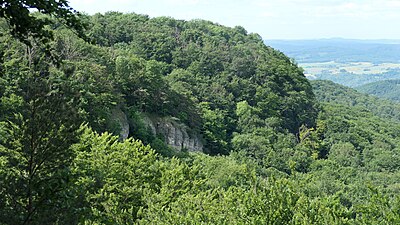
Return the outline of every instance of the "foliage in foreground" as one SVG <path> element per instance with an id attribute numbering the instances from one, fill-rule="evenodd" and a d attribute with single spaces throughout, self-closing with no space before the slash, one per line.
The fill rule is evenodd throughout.
<path id="1" fill-rule="evenodd" d="M 46 220 L 47 214 L 39 214 L 34 223 L 39 224 L 44 222 L 78 224 L 174 224 L 178 223 L 189 224 L 331 224 L 394 224 L 399 221 L 398 198 L 391 199 L 374 188 L 368 188 L 366 201 L 353 207 L 347 208 L 341 204 L 339 195 L 314 198 L 307 197 L 304 181 L 296 178 L 297 174 L 290 178 L 259 177 L 249 166 L 239 163 L 233 156 L 219 156 L 213 157 L 202 154 L 192 154 L 187 158 L 181 159 L 160 157 L 149 147 L 136 140 L 129 139 L 119 143 L 118 138 L 107 133 L 100 135 L 86 127 L 82 127 L 80 141 L 70 147 L 75 156 L 71 165 L 70 178 L 60 196 L 64 196 L 64 213 L 55 215 L 57 218 L 52 221 Z M 10 220 L 2 222 L 10 223 Z"/>

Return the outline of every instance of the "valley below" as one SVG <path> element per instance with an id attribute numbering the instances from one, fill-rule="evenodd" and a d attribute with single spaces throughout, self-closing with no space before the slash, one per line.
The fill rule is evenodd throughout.
<path id="1" fill-rule="evenodd" d="M 400 59 L 396 53 L 400 48 L 399 41 L 393 40 L 364 40 L 342 39 L 319 39 L 314 40 L 283 40 L 281 41 L 277 40 L 265 41 L 295 60 L 304 70 L 305 75 L 311 80 L 330 80 L 343 85 L 351 87 L 355 87 L 379 81 L 400 79 Z"/>

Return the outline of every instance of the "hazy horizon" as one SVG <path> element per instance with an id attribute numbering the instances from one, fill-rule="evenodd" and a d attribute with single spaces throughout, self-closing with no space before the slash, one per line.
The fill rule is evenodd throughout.
<path id="1" fill-rule="evenodd" d="M 257 0 L 240 1 L 236 0 L 157 0 L 104 0 L 100 1 L 90 0 L 71 0 L 70 5 L 76 10 L 90 14 L 101 13 L 109 11 L 132 12 L 149 15 L 150 17 L 167 16 L 179 19 L 189 20 L 194 19 L 204 19 L 230 27 L 242 26 L 249 32 L 258 33 L 265 39 L 293 40 L 334 38 L 339 37 L 349 39 L 379 39 L 400 40 L 400 30 L 395 28 L 400 27 L 400 1 L 394 0 L 383 0 L 379 1 L 367 0 L 328 0 L 324 1 L 316 0 L 271 0 L 267 1 Z"/>
<path id="2" fill-rule="evenodd" d="M 366 38 L 360 39 L 362 38 L 354 38 L 336 37 L 330 37 L 326 38 L 315 38 L 297 39 L 265 39 L 263 40 L 276 41 L 322 41 L 327 40 L 327 41 L 331 40 L 346 41 L 385 41 L 399 41 L 400 43 L 400 38 L 398 39 L 380 39 L 372 38 L 370 39 Z"/>

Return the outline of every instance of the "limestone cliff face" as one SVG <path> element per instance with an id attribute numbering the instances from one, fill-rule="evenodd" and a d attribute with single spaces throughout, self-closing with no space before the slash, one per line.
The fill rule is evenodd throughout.
<path id="1" fill-rule="evenodd" d="M 118 107 L 117 107 L 112 110 L 112 114 L 113 122 L 116 123 L 120 130 L 119 135 L 120 139 L 123 140 L 127 139 L 129 135 L 129 124 L 128 119 L 125 113 Z"/>
<path id="2" fill-rule="evenodd" d="M 189 151 L 203 151 L 203 140 L 200 135 L 195 133 L 190 130 L 190 128 L 180 122 L 178 119 L 170 117 L 153 117 L 151 118 L 145 115 L 142 115 L 143 122 L 151 131 L 153 135 L 161 135 L 164 137 L 166 144 L 180 151 L 183 149 L 187 149 Z M 126 140 L 129 136 L 129 130 L 130 128 L 128 119 L 125 113 L 118 107 L 112 110 L 112 117 L 113 121 L 119 128 L 119 135 L 121 140 Z"/>
<path id="3" fill-rule="evenodd" d="M 161 118 L 150 118 L 144 115 L 143 121 L 150 129 L 155 136 L 160 134 L 164 137 L 167 144 L 172 147 L 178 150 L 186 149 L 189 151 L 203 151 L 203 142 L 201 136 L 190 131 L 190 129 L 185 125 L 179 122 L 179 120 L 174 118 L 169 117 Z"/>

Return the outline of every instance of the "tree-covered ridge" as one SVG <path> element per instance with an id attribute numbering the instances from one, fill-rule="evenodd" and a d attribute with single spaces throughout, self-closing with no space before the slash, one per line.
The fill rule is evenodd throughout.
<path id="1" fill-rule="evenodd" d="M 354 89 L 343 86 L 344 85 L 337 84 L 331 81 L 319 80 L 315 81 L 310 81 L 313 87 L 313 90 L 318 100 L 324 102 L 330 102 L 334 103 L 348 106 L 357 107 L 361 110 L 368 110 L 376 116 L 400 122 L 400 104 L 365 94 L 359 92 Z"/>
<path id="2" fill-rule="evenodd" d="M 79 121 L 85 121 L 98 132 L 110 131 L 116 134 L 120 128 L 113 116 L 113 110 L 118 107 L 126 114 L 131 126 L 130 134 L 146 143 L 157 142 L 140 122 L 140 114 L 175 117 L 195 131 L 203 134 L 205 141 L 205 151 L 212 154 L 228 154 L 233 148 L 233 137 L 243 132 L 252 132 L 253 127 L 268 128 L 273 133 L 290 134 L 298 135 L 300 125 L 313 126 L 317 115 L 316 102 L 310 86 L 300 69 L 281 53 L 264 45 L 261 38 L 255 34 L 249 34 L 241 27 L 229 28 L 206 21 L 198 20 L 186 22 L 163 17 L 150 19 L 146 16 L 133 14 L 111 13 L 81 17 L 91 25 L 87 35 L 97 41 L 98 45 L 92 45 L 83 41 L 56 21 L 53 21 L 55 40 L 49 43 L 52 50 L 51 56 L 61 60 L 62 64 L 53 64 L 43 52 L 49 49 L 40 42 L 33 42 L 26 47 L 11 37 L 7 32 L 7 26 L 3 26 L 2 45 L 0 49 L 4 63 L 2 67 L 2 89 L 0 95 L 4 98 L 10 98 L 25 88 L 22 83 L 15 82 L 22 79 L 21 72 L 26 71 L 28 75 L 24 79 L 34 79 L 38 76 L 53 87 L 52 81 L 48 76 L 53 74 L 67 80 L 71 101 L 77 109 Z M 240 121 L 252 118 L 255 124 L 245 129 Z M 38 74 L 30 78 L 34 72 Z M 10 113 L 5 107 L 4 112 Z"/>
<path id="3" fill-rule="evenodd" d="M 400 80 L 384 80 L 386 81 L 381 81 L 368 84 L 360 86 L 356 88 L 358 91 L 364 93 L 391 100 L 398 102 L 400 102 Z"/>
<path id="4" fill-rule="evenodd" d="M 255 109 L 252 113 L 261 120 L 267 121 L 270 127 L 281 132 L 297 133 L 301 125 L 313 126 L 316 116 L 315 100 L 310 86 L 300 69 L 281 53 L 264 45 L 262 39 L 256 34 L 248 34 L 243 27 L 229 28 L 203 20 L 183 21 L 165 17 L 152 18 L 142 15 L 111 12 L 104 14 L 97 14 L 88 18 L 90 37 L 99 44 L 97 48 L 100 52 L 94 54 L 76 53 L 78 57 L 70 58 L 74 54 L 66 52 L 62 55 L 66 61 L 71 61 L 73 65 L 78 61 L 85 61 L 89 58 L 96 64 L 105 68 L 113 88 L 122 98 L 116 103 L 121 105 L 129 115 L 136 111 L 179 118 L 183 122 L 203 134 L 206 142 L 206 151 L 213 154 L 226 154 L 232 150 L 231 141 L 234 132 L 239 132 L 236 112 L 237 104 L 244 101 Z M 70 49 L 81 49 L 63 35 L 57 42 L 67 42 Z"/>
<path id="5" fill-rule="evenodd" d="M 316 130 L 312 130 L 306 139 L 305 144 L 318 149 L 323 159 L 311 164 L 310 171 L 307 176 L 313 177 L 314 183 L 306 190 L 311 190 L 314 185 L 320 186 L 318 196 L 334 193 L 339 194 L 343 205 L 356 207 L 363 202 L 367 186 L 376 186 L 388 196 L 395 196 L 399 192 L 397 180 L 400 166 L 397 162 L 400 148 L 400 124 L 398 118 L 398 107 L 395 103 L 358 93 L 354 90 L 328 81 L 312 81 L 316 95 L 320 94 L 320 100 L 322 109 L 319 115 Z M 387 112 L 395 112 L 394 114 Z"/>

